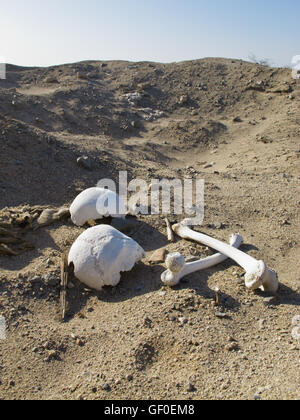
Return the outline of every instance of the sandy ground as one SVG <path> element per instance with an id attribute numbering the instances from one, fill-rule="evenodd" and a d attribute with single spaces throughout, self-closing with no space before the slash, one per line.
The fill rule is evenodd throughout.
<path id="1" fill-rule="evenodd" d="M 118 288 L 108 288 L 98 293 L 87 289 L 74 278 L 68 290 L 68 314 L 65 322 L 60 322 L 59 281 L 61 256 L 85 228 L 78 228 L 68 219 L 24 234 L 24 239 L 34 245 L 34 249 L 18 256 L 0 255 L 0 314 L 7 322 L 6 340 L 0 340 L 0 399 L 166 399 L 170 400 L 235 399 L 300 399 L 299 343 L 291 336 L 293 316 L 300 314 L 299 225 L 299 163 L 300 117 L 299 82 L 292 79 L 290 70 L 269 68 L 235 60 L 207 59 L 197 61 L 171 64 L 112 62 L 88 62 L 49 68 L 23 68 L 8 66 L 7 81 L 0 80 L 0 217 L 21 216 L 36 206 L 58 207 L 70 204 L 79 192 L 96 184 L 102 177 L 117 180 L 119 170 L 128 170 L 130 180 L 137 177 L 146 180 L 168 178 L 201 178 L 205 180 L 205 219 L 201 231 L 225 241 L 236 231 L 244 237 L 243 250 L 264 261 L 279 274 L 280 287 L 277 296 L 271 299 L 266 293 L 247 291 L 243 279 L 244 271 L 230 260 L 214 268 L 188 276 L 180 285 L 170 289 L 159 280 L 165 264 L 152 265 L 149 260 L 154 250 L 163 247 L 201 258 L 214 253 L 203 246 L 177 238 L 176 243 L 168 244 L 163 216 L 141 216 L 127 234 L 144 247 L 148 256 L 129 273 L 124 274 Z M 91 159 L 91 170 L 79 166 L 75 160 L 84 154 Z M 215 304 L 215 286 L 221 289 L 219 308 Z M 170 216 L 172 222 L 181 220 L 180 216 Z M 215 315 L 219 312 L 226 314 L 223 319 Z"/>

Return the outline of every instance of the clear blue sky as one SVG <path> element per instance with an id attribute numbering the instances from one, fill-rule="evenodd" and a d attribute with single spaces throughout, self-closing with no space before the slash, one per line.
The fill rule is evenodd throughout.
<path id="1" fill-rule="evenodd" d="M 300 0 L 0 0 L 0 57 L 4 57 L 7 62 L 20 65 L 34 65 L 45 66 L 87 60 L 115 60 L 172 62 L 209 57 L 227 57 L 247 59 L 252 52 L 259 58 L 268 58 L 275 65 L 282 66 L 289 65 L 293 56 L 300 53 Z"/>

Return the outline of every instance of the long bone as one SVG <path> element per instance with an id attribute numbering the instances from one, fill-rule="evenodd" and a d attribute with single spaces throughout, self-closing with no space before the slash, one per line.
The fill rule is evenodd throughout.
<path id="1" fill-rule="evenodd" d="M 184 256 L 179 253 L 169 254 L 166 260 L 166 266 L 169 269 L 162 274 L 161 279 L 163 283 L 169 286 L 174 286 L 178 284 L 182 278 L 188 275 L 201 270 L 207 269 L 221 263 L 227 259 L 227 256 L 220 254 L 216 254 L 198 261 L 190 263 L 186 263 Z M 230 244 L 229 246 L 238 248 L 243 242 L 243 238 L 237 234 L 233 234 L 230 239 Z"/>
<path id="2" fill-rule="evenodd" d="M 278 290 L 279 284 L 277 275 L 274 271 L 269 269 L 263 261 L 259 261 L 247 254 L 227 244 L 203 234 L 194 231 L 188 227 L 181 224 L 177 224 L 172 227 L 174 232 L 179 236 L 185 239 L 193 240 L 201 243 L 218 251 L 232 259 L 242 267 L 246 271 L 245 278 L 246 287 L 251 290 L 260 289 L 263 291 L 273 293 L 275 294 Z"/>

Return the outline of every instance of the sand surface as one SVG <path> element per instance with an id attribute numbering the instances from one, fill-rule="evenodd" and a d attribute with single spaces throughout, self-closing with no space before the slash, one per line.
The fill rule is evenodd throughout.
<path id="1" fill-rule="evenodd" d="M 173 245 L 167 242 L 164 216 L 139 216 L 138 221 L 128 233 L 147 251 L 147 257 L 129 273 L 124 274 L 118 287 L 105 289 L 98 293 L 88 290 L 74 278 L 67 292 L 68 314 L 65 322 L 60 321 L 59 287 L 60 259 L 85 228 L 78 228 L 68 219 L 25 233 L 23 238 L 35 247 L 19 256 L 0 256 L 0 314 L 7 322 L 7 340 L 0 340 L 0 399 L 223 399 L 300 399 L 299 343 L 291 336 L 293 317 L 300 314 L 299 222 L 300 82 L 292 79 L 290 70 L 265 67 L 236 60 L 205 59 L 197 61 L 170 64 L 113 62 L 87 62 L 48 68 L 7 67 L 7 80 L 0 80 L 0 214 L 5 219 L 30 213 L 35 206 L 55 207 L 69 206 L 78 193 L 105 178 L 118 179 L 119 171 L 128 171 L 129 179 L 140 178 L 150 183 L 153 178 L 205 178 L 205 219 L 201 231 L 227 242 L 231 234 L 238 232 L 245 238 L 242 250 L 264 261 L 278 273 L 280 284 L 278 294 L 272 301 L 265 293 L 248 291 L 243 282 L 244 271 L 230 260 L 214 268 L 188 276 L 179 286 L 169 289 L 159 280 L 165 264 L 152 265 L 148 262 L 153 251 L 162 247 L 201 258 L 214 253 L 204 246 L 178 238 Z M 77 165 L 79 156 L 89 156 L 92 170 Z M 220 287 L 220 307 L 215 307 L 215 286 Z M 170 222 L 181 221 L 181 216 L 170 216 Z M 227 314 L 223 319 L 215 315 L 219 312 Z M 49 273 L 54 281 L 49 285 Z"/>

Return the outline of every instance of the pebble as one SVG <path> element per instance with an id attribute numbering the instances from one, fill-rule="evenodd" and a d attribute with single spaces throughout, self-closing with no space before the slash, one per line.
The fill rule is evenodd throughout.
<path id="1" fill-rule="evenodd" d="M 189 392 L 195 392 L 196 390 L 196 389 L 193 383 L 189 382 L 186 384 L 186 391 Z"/>
<path id="2" fill-rule="evenodd" d="M 92 163 L 91 159 L 87 156 L 82 156 L 77 159 L 77 164 L 82 167 L 89 170 L 92 170 Z"/>
<path id="3" fill-rule="evenodd" d="M 108 392 L 111 391 L 111 388 L 109 384 L 107 383 L 105 383 L 102 385 L 102 389 Z"/>
<path id="4" fill-rule="evenodd" d="M 227 314 L 226 313 L 216 312 L 215 315 L 217 318 L 226 318 L 227 316 Z"/>
<path id="5" fill-rule="evenodd" d="M 238 343 L 234 342 L 231 343 L 227 345 L 226 345 L 225 349 L 228 351 L 230 351 L 230 352 L 239 350 L 239 348 Z"/>
<path id="6" fill-rule="evenodd" d="M 33 276 L 35 277 L 31 277 L 29 280 L 30 283 L 33 284 L 39 283 L 42 282 L 42 278 L 39 276 Z"/>
<path id="7" fill-rule="evenodd" d="M 292 325 L 295 326 L 299 326 L 300 324 L 300 315 L 297 315 L 293 317 L 292 321 Z"/>
<path id="8" fill-rule="evenodd" d="M 295 327 L 294 327 L 292 331 L 292 337 L 296 340 L 300 341 L 300 325 L 299 325 Z"/>
<path id="9" fill-rule="evenodd" d="M 206 164 L 204 167 L 204 169 L 207 169 L 213 167 L 215 163 L 213 161 L 212 163 Z"/>
<path id="10" fill-rule="evenodd" d="M 50 274 L 46 274 L 43 278 L 44 282 L 49 286 L 53 286 L 54 287 L 58 285 L 59 283 L 60 285 L 60 279 L 55 276 L 54 276 Z"/>
<path id="11" fill-rule="evenodd" d="M 167 253 L 167 249 L 165 247 L 154 252 L 150 258 L 149 257 L 149 262 L 152 263 L 163 263 L 165 261 L 166 253 Z"/>

